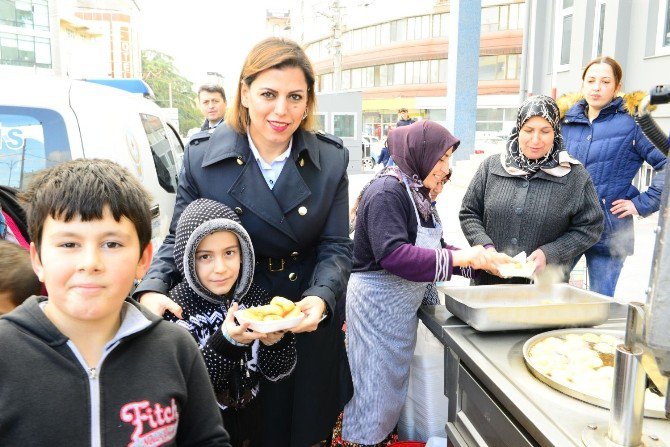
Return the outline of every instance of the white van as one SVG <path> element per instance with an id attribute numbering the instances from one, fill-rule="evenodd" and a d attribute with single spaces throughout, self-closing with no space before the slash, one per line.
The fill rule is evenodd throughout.
<path id="1" fill-rule="evenodd" d="M 150 100 L 118 89 L 87 82 L 47 76 L 18 76 L 11 74 L 0 74 L 1 93 L 0 100 L 0 184 L 23 189 L 35 172 L 67 160 L 79 158 L 105 158 L 119 163 L 133 172 L 152 195 L 152 241 L 157 249 L 168 232 L 174 206 L 178 175 L 183 154 L 183 146 L 177 131 L 163 119 L 160 108 Z"/>

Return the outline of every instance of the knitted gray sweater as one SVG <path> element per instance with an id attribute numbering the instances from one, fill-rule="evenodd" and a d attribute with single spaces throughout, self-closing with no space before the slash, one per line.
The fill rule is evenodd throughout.
<path id="1" fill-rule="evenodd" d="M 588 173 L 582 165 L 573 165 L 570 173 L 563 177 L 555 177 L 539 170 L 530 180 L 507 173 L 502 166 L 499 155 L 492 155 L 481 164 L 464 197 L 459 217 L 464 235 L 472 246 L 493 244 L 498 251 L 514 256 L 523 251 L 529 255 L 539 247 L 544 253 L 548 264 L 561 267 L 566 281 L 574 258 L 580 255 L 599 240 L 603 227 L 603 216 L 593 184 Z M 482 272 L 476 284 L 495 284 L 522 281 L 502 279 Z"/>

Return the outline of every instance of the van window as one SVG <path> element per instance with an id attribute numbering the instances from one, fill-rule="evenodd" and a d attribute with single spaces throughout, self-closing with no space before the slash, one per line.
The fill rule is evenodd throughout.
<path id="1" fill-rule="evenodd" d="M 141 120 L 151 148 L 152 155 L 160 186 L 166 191 L 170 193 L 175 193 L 177 188 L 177 173 L 176 162 L 164 127 L 161 119 L 155 116 L 146 114 L 140 114 Z"/>
<path id="2" fill-rule="evenodd" d="M 61 115 L 53 110 L 23 107 L 16 107 L 0 106 L 0 184 L 20 189 L 24 188 L 36 172 L 71 159 L 70 147 L 64 120 Z"/>
<path id="3" fill-rule="evenodd" d="M 172 148 L 173 153 L 176 159 L 176 170 L 178 174 L 181 171 L 183 158 L 183 144 L 177 132 L 173 126 L 169 123 L 167 123 L 168 130 L 167 131 L 167 136 L 169 141 Z"/>

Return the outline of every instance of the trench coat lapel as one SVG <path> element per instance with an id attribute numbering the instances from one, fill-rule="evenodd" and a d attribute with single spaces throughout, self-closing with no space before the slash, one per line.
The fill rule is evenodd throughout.
<path id="1" fill-rule="evenodd" d="M 249 156 L 242 172 L 235 181 L 229 190 L 229 194 L 239 202 L 246 208 L 271 225 L 284 233 L 297 242 L 297 238 L 291 227 L 286 220 L 280 204 L 273 193 L 268 186 L 253 156 Z M 289 159 L 284 167 L 283 172 L 288 166 L 294 164 Z M 280 178 L 285 173 L 281 173 Z M 294 170 L 296 166 L 292 166 Z"/>
<path id="2" fill-rule="evenodd" d="M 305 201 L 311 195 L 311 191 L 300 174 L 293 159 L 289 157 L 286 162 L 278 179 L 276 184 L 273 189 L 273 194 L 281 209 L 282 214 L 285 214 Z"/>

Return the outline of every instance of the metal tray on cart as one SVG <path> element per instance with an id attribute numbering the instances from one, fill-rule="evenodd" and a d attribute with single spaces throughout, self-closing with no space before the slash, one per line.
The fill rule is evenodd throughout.
<path id="1" fill-rule="evenodd" d="M 555 337 L 560 339 L 569 334 L 580 334 L 591 333 L 599 335 L 606 334 L 619 338 L 623 343 L 624 331 L 609 330 L 594 328 L 574 328 L 569 329 L 554 330 L 542 333 L 535 336 L 526 341 L 523 347 L 523 355 L 526 366 L 535 377 L 552 388 L 572 397 L 597 406 L 603 408 L 610 409 L 611 405 L 611 398 L 597 394 L 595 386 L 584 387 L 580 387 L 574 384 L 570 386 L 569 382 L 564 383 L 557 380 L 539 370 L 534 365 L 530 357 L 531 350 L 535 345 L 548 338 Z M 664 398 L 657 396 L 647 389 L 645 392 L 645 417 L 664 419 L 665 415 Z M 613 366 L 614 358 L 613 354 L 609 354 L 609 361 L 605 360 L 605 366 Z"/>
<path id="2" fill-rule="evenodd" d="M 438 290 L 445 294 L 445 305 L 450 312 L 478 331 L 527 330 L 549 328 L 582 327 L 594 326 L 604 323 L 608 318 L 611 300 L 605 296 L 562 283 L 548 286 L 530 285 L 504 285 L 457 287 L 439 286 Z"/>

